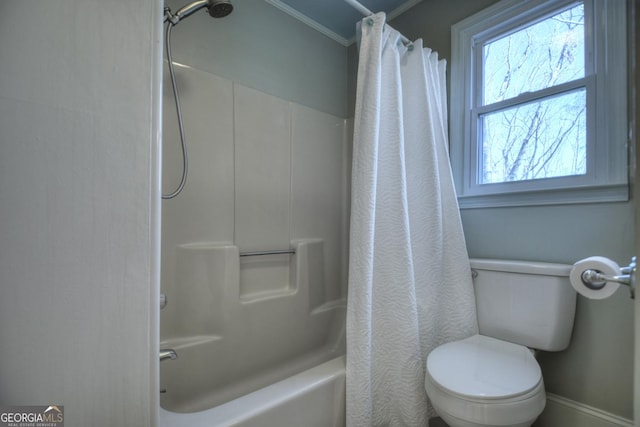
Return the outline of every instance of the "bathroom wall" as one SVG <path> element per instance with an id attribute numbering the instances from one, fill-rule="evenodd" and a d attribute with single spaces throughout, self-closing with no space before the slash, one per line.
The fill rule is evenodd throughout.
<path id="1" fill-rule="evenodd" d="M 591 255 L 604 255 L 625 266 L 633 254 L 634 203 L 628 202 L 558 206 L 482 209 L 468 209 L 461 212 L 469 254 L 473 257 L 520 259 L 570 263 Z M 570 348 L 563 352 L 542 354 L 540 360 L 548 392 L 627 418 L 632 418 L 633 402 L 633 306 L 626 289 L 620 289 L 614 297 L 603 301 L 592 301 L 579 296 L 573 337 Z M 450 26 L 460 20 L 495 2 L 494 0 L 475 1 L 455 0 L 426 0 L 390 23 L 410 38 L 423 37 L 426 45 L 435 49 L 446 59 L 451 59 Z"/>
<path id="2" fill-rule="evenodd" d="M 202 10 L 177 26 L 172 33 L 173 59 L 254 89 L 340 117 L 347 117 L 347 63 L 346 48 L 276 8 L 263 1 L 234 1 L 234 12 L 223 19 L 213 19 Z M 175 11 L 185 3 L 180 0 L 170 0 L 165 3 Z"/>
<path id="3" fill-rule="evenodd" d="M 160 34 L 161 1 L 149 0 L 126 3 L 116 0 L 3 0 L 0 5 L 0 343 L 0 405 L 64 405 L 66 426 L 154 426 L 157 418 L 157 376 L 159 254 L 153 251 L 159 231 L 158 211 L 159 178 L 157 169 L 160 111 Z"/>

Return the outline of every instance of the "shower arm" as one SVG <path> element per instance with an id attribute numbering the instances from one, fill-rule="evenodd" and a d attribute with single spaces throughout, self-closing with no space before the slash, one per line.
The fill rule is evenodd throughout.
<path id="1" fill-rule="evenodd" d="M 176 13 L 172 13 L 170 7 L 166 6 L 164 8 L 164 18 L 163 23 L 166 23 L 168 21 L 175 26 L 183 19 L 191 15 L 201 9 L 205 7 L 209 4 L 209 0 L 197 0 L 179 9 Z"/>
<path id="2" fill-rule="evenodd" d="M 166 6 L 165 5 L 163 15 L 164 13 L 163 22 L 165 24 L 167 21 L 176 26 L 180 19 L 172 13 L 170 7 Z"/>
<path id="3" fill-rule="evenodd" d="M 209 8 L 209 13 L 212 17 L 217 18 L 223 17 L 229 14 L 234 9 L 228 1 L 196 0 L 178 9 L 175 13 L 172 13 L 170 7 L 166 6 L 164 8 L 164 22 L 170 21 L 175 27 L 182 19 L 186 18 L 204 8 Z"/>

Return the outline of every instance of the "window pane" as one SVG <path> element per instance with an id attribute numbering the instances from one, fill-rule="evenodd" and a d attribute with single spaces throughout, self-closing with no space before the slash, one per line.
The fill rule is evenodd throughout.
<path id="1" fill-rule="evenodd" d="M 528 180 L 578 175 L 586 174 L 586 89 L 582 89 L 493 112 L 480 116 L 482 147 L 480 178 L 481 184 Z"/>
<path id="2" fill-rule="evenodd" d="M 585 72 L 584 47 L 584 6 L 580 4 L 565 11 L 545 19 L 509 35 L 483 45 L 483 106 L 514 97 L 526 92 L 532 92 L 584 77 Z"/>

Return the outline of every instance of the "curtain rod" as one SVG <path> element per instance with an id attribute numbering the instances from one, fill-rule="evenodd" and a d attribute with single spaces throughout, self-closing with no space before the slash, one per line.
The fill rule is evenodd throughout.
<path id="1" fill-rule="evenodd" d="M 368 16 L 375 14 L 360 3 L 356 0 L 344 0 L 344 1 L 355 9 L 362 13 L 363 15 Z"/>
<path id="2" fill-rule="evenodd" d="M 375 14 L 356 0 L 342 0 L 346 3 L 364 15 L 370 16 Z M 413 43 L 403 35 L 401 33 L 402 42 L 410 51 L 413 50 Z"/>

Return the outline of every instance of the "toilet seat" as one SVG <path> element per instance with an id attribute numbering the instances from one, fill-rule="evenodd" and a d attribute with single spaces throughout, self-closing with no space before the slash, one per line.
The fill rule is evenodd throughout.
<path id="1" fill-rule="evenodd" d="M 512 426 L 523 427 L 530 426 L 545 408 L 546 398 L 540 368 L 530 351 L 523 346 L 480 335 L 476 335 L 462 340 L 442 345 L 431 352 L 427 360 L 427 368 L 425 386 L 429 399 L 440 416 L 451 426 Z"/>
<path id="2" fill-rule="evenodd" d="M 540 367 L 531 353 L 526 347 L 516 344 L 481 335 L 475 335 L 465 339 L 445 344 L 432 351 L 427 360 L 427 371 L 435 383 L 449 393 L 464 398 L 487 400 L 504 399 L 509 399 L 524 395 L 536 388 L 542 380 Z"/>

